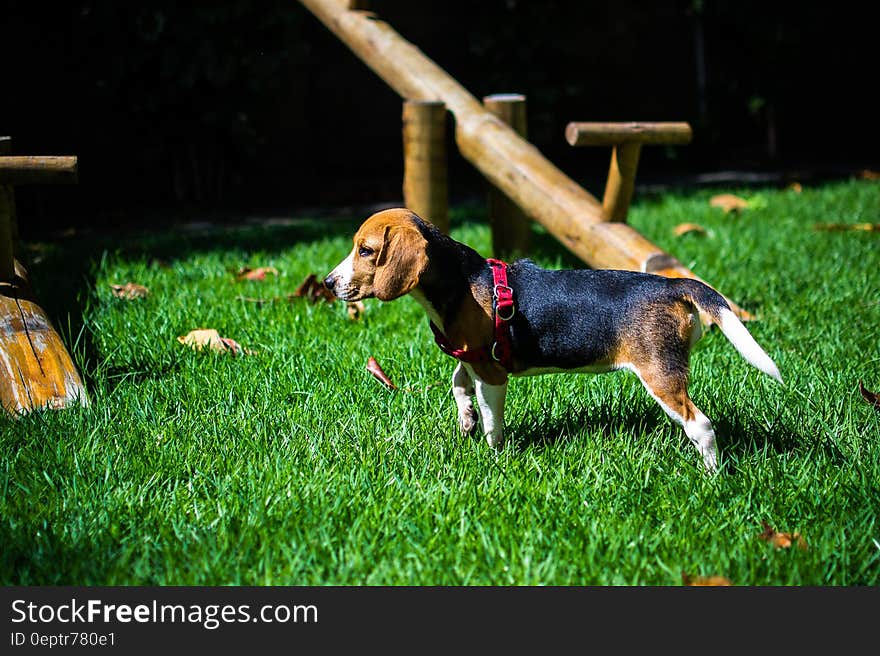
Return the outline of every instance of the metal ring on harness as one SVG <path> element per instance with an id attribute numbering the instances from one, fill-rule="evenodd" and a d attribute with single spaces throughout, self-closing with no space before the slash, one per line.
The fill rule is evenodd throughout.
<path id="1" fill-rule="evenodd" d="M 514 316 L 516 309 L 515 305 L 513 302 L 513 292 L 512 288 L 506 285 L 496 284 L 493 289 L 493 295 L 496 302 L 496 307 L 495 312 L 497 317 L 504 321 L 509 321 Z M 510 303 L 510 314 L 507 316 L 502 315 L 498 310 L 499 289 L 505 290 L 507 292 L 506 296 Z"/>
<path id="2" fill-rule="evenodd" d="M 496 316 L 504 321 L 510 321 L 515 314 L 516 309 L 514 304 L 510 304 L 510 312 L 509 316 L 504 316 L 499 312 L 496 307 Z"/>
<path id="3" fill-rule="evenodd" d="M 495 343 L 494 341 L 490 351 L 491 357 L 496 361 L 500 362 L 500 357 L 496 355 L 496 347 L 498 346 L 498 342 L 496 341 Z"/>

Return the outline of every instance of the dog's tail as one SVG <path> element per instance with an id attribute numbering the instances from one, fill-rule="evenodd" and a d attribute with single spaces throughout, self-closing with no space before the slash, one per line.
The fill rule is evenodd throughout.
<path id="1" fill-rule="evenodd" d="M 751 335 L 722 295 L 704 283 L 689 279 L 682 279 L 687 286 L 686 298 L 701 313 L 707 314 L 713 322 L 717 324 L 723 333 L 745 360 L 764 373 L 782 383 L 782 378 L 777 366 Z"/>

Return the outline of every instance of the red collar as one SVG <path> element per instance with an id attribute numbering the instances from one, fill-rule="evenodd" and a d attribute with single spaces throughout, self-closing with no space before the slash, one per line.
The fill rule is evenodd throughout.
<path id="1" fill-rule="evenodd" d="M 446 337 L 434 323 L 429 322 L 437 344 L 444 353 L 462 361 L 470 363 L 497 361 L 509 372 L 511 365 L 512 349 L 508 323 L 515 314 L 515 307 L 512 288 L 508 285 L 507 274 L 507 264 L 500 260 L 490 258 L 486 260 L 491 267 L 493 275 L 493 303 L 494 325 L 494 340 L 492 346 L 476 350 L 454 349 Z"/>

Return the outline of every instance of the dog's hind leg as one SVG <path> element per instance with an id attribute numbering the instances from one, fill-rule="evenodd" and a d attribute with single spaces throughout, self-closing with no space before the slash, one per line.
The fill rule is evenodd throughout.
<path id="1" fill-rule="evenodd" d="M 711 474 L 718 470 L 718 452 L 714 430 L 710 421 L 695 405 L 689 397 L 687 389 L 688 383 L 687 371 L 673 370 L 649 365 L 641 367 L 632 367 L 639 377 L 648 392 L 671 418 L 683 428 L 685 433 L 702 457 L 706 468 Z"/>
<path id="2" fill-rule="evenodd" d="M 693 418 L 684 424 L 683 428 L 688 437 L 703 457 L 705 467 L 711 474 L 718 471 L 718 450 L 715 433 L 710 420 L 688 399 Z"/>
<path id="3" fill-rule="evenodd" d="M 461 431 L 466 435 L 470 435 L 475 431 L 478 421 L 478 416 L 472 401 L 472 397 L 475 393 L 474 385 L 470 375 L 462 363 L 458 363 L 453 373 L 452 380 L 452 393 L 457 407 L 458 417 L 458 423 Z"/>

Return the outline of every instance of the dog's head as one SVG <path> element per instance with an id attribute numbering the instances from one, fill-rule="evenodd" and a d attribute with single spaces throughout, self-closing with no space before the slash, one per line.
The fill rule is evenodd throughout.
<path id="1" fill-rule="evenodd" d="M 427 265 L 427 241 L 415 224 L 415 215 L 407 209 L 388 209 L 370 216 L 360 227 L 353 238 L 353 248 L 349 255 L 326 276 L 324 285 L 339 298 L 346 301 L 354 301 L 372 297 L 385 301 L 393 300 L 409 292 L 417 285 Z"/>

